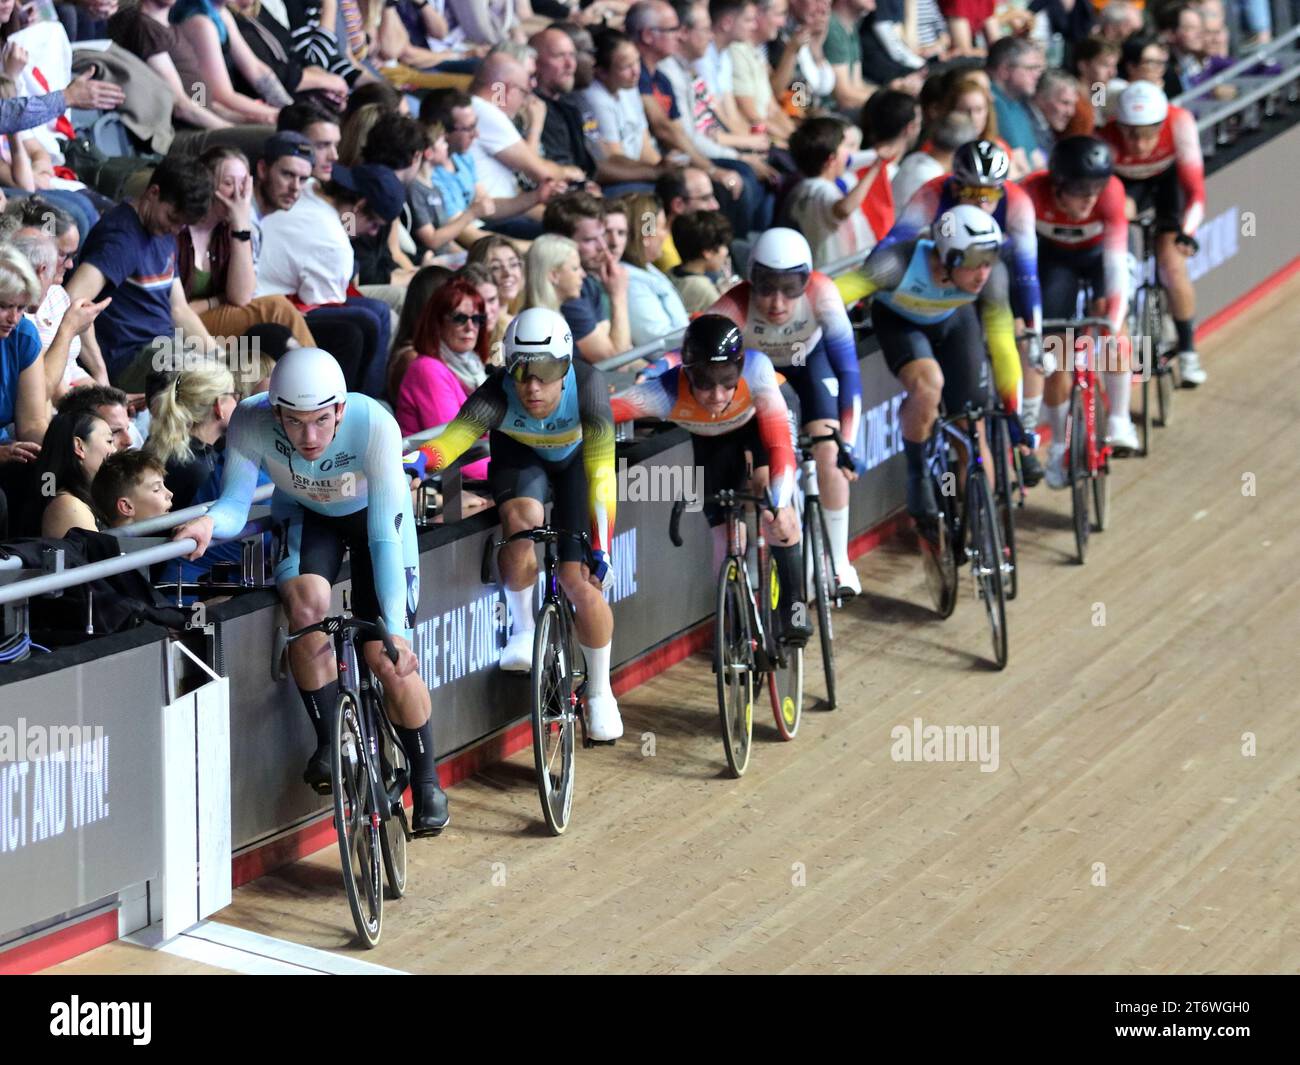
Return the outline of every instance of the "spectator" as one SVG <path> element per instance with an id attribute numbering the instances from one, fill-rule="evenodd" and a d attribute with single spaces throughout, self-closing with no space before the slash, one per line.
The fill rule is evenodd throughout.
<path id="1" fill-rule="evenodd" d="M 611 257 L 617 262 L 621 262 L 628 243 L 629 229 L 629 221 L 627 203 L 623 200 L 606 200 L 604 222 L 606 241 Z"/>
<path id="2" fill-rule="evenodd" d="M 1102 39 L 1119 47 L 1130 37 L 1141 32 L 1143 28 L 1143 15 L 1137 6 L 1129 0 L 1112 0 L 1098 12 L 1098 32 Z"/>
<path id="3" fill-rule="evenodd" d="M 12 247 L 27 260 L 38 283 L 39 298 L 33 302 L 36 310 L 27 312 L 26 317 L 35 327 L 40 339 L 46 393 L 51 401 L 56 401 L 74 384 L 93 382 L 92 376 L 76 362 L 82 345 L 81 334 L 88 329 L 99 309 L 96 305 L 83 303 L 75 313 L 69 314 L 70 304 L 66 291 L 54 281 L 59 263 L 59 253 L 53 240 L 40 229 L 24 228 L 17 231 L 10 240 Z"/>
<path id="4" fill-rule="evenodd" d="M 301 313 L 283 295 L 254 296 L 258 280 L 252 252 L 252 212 L 253 182 L 246 158 L 237 149 L 219 146 L 207 150 L 197 161 L 212 174 L 215 189 L 212 205 L 203 219 L 184 228 L 178 239 L 178 273 L 190 306 L 209 331 L 230 341 L 258 323 L 276 323 L 286 326 L 301 346 L 316 347 L 316 343 Z"/>
<path id="5" fill-rule="evenodd" d="M 109 380 L 130 392 L 140 390 L 154 358 L 160 351 L 158 338 L 170 338 L 174 328 L 205 352 L 215 353 L 216 343 L 188 303 L 177 271 L 177 236 L 184 227 L 205 217 L 211 205 L 213 188 L 210 172 L 186 160 L 168 158 L 154 170 L 145 193 L 134 202 L 122 204 L 105 214 L 88 236 L 80 263 L 66 287 L 70 301 L 101 299 L 106 293 L 114 299 L 95 321 L 96 337 L 105 361 Z"/>
<path id="6" fill-rule="evenodd" d="M 1079 43 L 1074 52 L 1073 67 L 1079 89 L 1079 101 L 1074 120 L 1068 129 L 1068 135 L 1088 135 L 1097 127 L 1098 119 L 1095 105 L 1103 107 L 1110 93 L 1110 87 L 1117 74 L 1120 51 L 1119 46 L 1099 36 L 1092 36 Z"/>
<path id="7" fill-rule="evenodd" d="M 1170 60 L 1165 72 L 1163 87 L 1167 97 L 1172 100 L 1191 87 L 1201 70 L 1204 50 L 1202 13 L 1192 3 L 1178 2 L 1160 7 L 1156 14 L 1156 25 L 1160 38 L 1168 49 Z"/>
<path id="8" fill-rule="evenodd" d="M 1233 0 L 1234 6 L 1237 10 L 1238 20 L 1245 37 L 1243 44 L 1248 50 L 1272 41 L 1271 9 L 1268 0 Z M 1294 4 L 1291 9 L 1293 19 L 1295 15 Z"/>
<path id="9" fill-rule="evenodd" d="M 444 266 L 425 266 L 418 270 L 408 286 L 408 299 L 404 305 L 394 335 L 392 351 L 387 367 L 385 395 L 390 404 L 395 408 L 402 380 L 407 368 L 416 355 L 412 344 L 415 331 L 429 301 L 437 290 L 455 275 Z"/>
<path id="10" fill-rule="evenodd" d="M 932 47 L 916 52 L 907 41 L 906 24 L 909 17 L 908 8 L 912 8 L 910 18 L 918 24 L 914 39 L 920 37 L 920 23 L 922 15 L 914 0 L 874 0 L 864 23 L 864 36 L 870 36 L 870 41 L 863 41 L 864 58 L 869 49 L 888 59 L 903 75 L 910 71 L 923 72 L 926 66 L 926 55 L 935 53 L 934 43 L 943 32 L 945 25 L 934 0 L 929 1 L 930 24 L 925 35 L 926 43 Z M 864 60 L 864 71 L 868 76 L 873 72 L 874 64 Z M 912 94 L 919 92 L 919 85 Z"/>
<path id="11" fill-rule="evenodd" d="M 50 421 L 35 468 L 35 482 L 42 489 L 31 497 L 26 526 L 29 534 L 49 538 L 63 538 L 73 527 L 94 531 L 101 528 L 101 519 L 91 494 L 91 484 L 101 464 L 114 451 L 112 434 L 107 424 L 94 414 L 83 412 L 57 415 Z"/>
<path id="12" fill-rule="evenodd" d="M 516 247 L 509 239 L 498 235 L 491 235 L 475 243 L 469 255 L 469 262 L 482 264 L 488 268 L 498 288 L 503 314 L 507 321 L 523 308 L 524 294 L 524 266 Z"/>
<path id="13" fill-rule="evenodd" d="M 688 18 L 691 29 L 684 38 L 683 50 L 685 55 L 692 59 L 696 75 L 703 80 L 710 96 L 717 104 L 722 125 L 734 135 L 738 134 L 745 138 L 760 138 L 754 144 L 760 163 L 770 142 L 764 137 L 766 131 L 752 129 L 753 124 L 739 109 L 735 96 L 734 66 L 731 45 L 747 43 L 754 35 L 757 25 L 757 18 L 754 0 L 710 0 L 706 7 Z"/>
<path id="14" fill-rule="evenodd" d="M 773 87 L 784 94 L 783 99 L 796 113 L 801 115 L 816 107 L 831 109 L 835 107 L 834 93 L 836 84 L 835 73 L 825 54 L 825 40 L 830 31 L 831 0 L 790 0 L 789 35 L 773 78 Z"/>
<path id="15" fill-rule="evenodd" d="M 1059 34 L 1068 54 L 1073 54 L 1073 49 L 1081 42 L 1089 38 L 1096 20 L 1096 12 L 1091 2 L 1075 0 L 1030 0 L 1029 11 L 1039 15 L 1040 25 L 1045 19 L 1047 35 Z"/>
<path id="16" fill-rule="evenodd" d="M 848 125 L 839 118 L 815 117 L 806 120 L 790 139 L 790 151 L 803 178 L 791 191 L 786 208 L 793 226 L 806 236 L 813 253 L 813 267 L 818 270 L 854 252 L 875 246 L 875 237 L 860 207 L 878 174 L 873 166 L 846 194 L 836 182 L 845 172 L 849 155 L 845 142 Z"/>
<path id="17" fill-rule="evenodd" d="M 864 81 L 862 70 L 862 46 L 860 38 L 864 17 L 874 6 L 874 0 L 833 0 L 824 47 L 826 57 L 834 73 L 834 87 L 832 95 L 836 109 L 842 112 L 856 114 L 877 88 Z"/>
<path id="18" fill-rule="evenodd" d="M 404 189 L 391 168 L 367 165 L 350 167 L 335 165 L 330 182 L 307 188 L 291 210 L 272 214 L 263 223 L 264 245 L 259 265 L 257 295 L 285 295 L 304 313 L 314 333 L 317 321 L 329 322 L 337 318 L 341 306 L 347 319 L 361 326 L 365 333 L 364 347 L 349 359 L 335 351 L 352 388 L 375 396 L 382 389 L 392 327 L 389 304 L 355 293 L 355 255 L 350 236 L 376 235 L 396 218 L 404 202 Z"/>
<path id="19" fill-rule="evenodd" d="M 399 226 L 390 223 L 372 235 L 357 235 L 353 242 L 357 257 L 357 270 L 364 294 L 387 301 L 399 315 L 405 295 L 405 285 L 417 268 L 403 250 Z M 389 111 L 381 115 L 361 147 L 361 163 L 391 169 L 404 189 L 416 175 L 430 141 L 425 127 L 408 115 Z"/>
<path id="20" fill-rule="evenodd" d="M 350 109 L 344 118 L 340 128 L 339 161 L 346 166 L 355 166 L 362 162 L 362 150 L 375 125 L 384 114 L 388 113 L 384 105 L 379 103 L 369 103 L 354 109 Z"/>
<path id="21" fill-rule="evenodd" d="M 953 154 L 960 145 L 980 137 L 967 112 L 952 111 L 935 126 L 931 137 L 915 151 L 904 158 L 892 183 L 892 189 L 896 212 L 908 202 L 917 189 L 933 178 L 951 171 Z"/>
<path id="22" fill-rule="evenodd" d="M 753 22 L 743 15 L 736 18 L 740 26 L 748 29 L 748 36 L 736 40 L 726 48 L 731 60 L 733 93 L 738 111 L 754 132 L 768 133 L 775 145 L 784 146 L 795 125 L 793 119 L 778 106 L 772 87 L 773 72 L 765 52 L 766 45 L 778 39 L 788 11 L 788 0 L 755 0 Z M 723 16 L 717 15 L 714 24 Z"/>
<path id="23" fill-rule="evenodd" d="M 542 221 L 545 231 L 573 240 L 585 275 L 579 294 L 563 301 L 558 307 L 569 325 L 578 353 L 589 362 L 597 362 L 629 350 L 631 345 L 627 293 L 627 270 L 610 254 L 606 241 L 604 222 L 605 204 L 586 193 L 576 192 L 559 197 L 549 203 Z"/>
<path id="24" fill-rule="evenodd" d="M 311 142 L 300 133 L 285 131 L 268 138 L 257 166 L 251 217 L 253 235 L 252 250 L 255 264 L 260 261 L 263 236 L 262 229 L 264 218 L 277 211 L 288 211 L 297 203 L 308 180 L 312 177 L 316 152 Z"/>
<path id="25" fill-rule="evenodd" d="M 696 212 L 688 216 L 679 214 L 671 223 L 673 237 L 682 257 L 682 262 L 670 270 L 669 275 L 688 314 L 692 316 L 705 311 L 715 303 L 727 289 L 733 276 L 730 248 L 733 232 L 727 217 L 718 210 Z"/>
<path id="26" fill-rule="evenodd" d="M 1166 82 L 1169 63 L 1168 49 L 1155 35 L 1139 34 L 1125 40 L 1121 46 L 1120 75 L 1126 84 L 1140 80 L 1144 80 L 1163 88 Z"/>
<path id="27" fill-rule="evenodd" d="M 915 49 L 916 54 L 928 60 L 947 60 L 953 58 L 952 41 L 939 3 L 935 0 L 907 0 L 904 12 L 900 14 L 896 3 L 889 15 L 896 23 L 915 22 L 915 29 L 909 34 L 903 30 L 904 40 Z"/>
<path id="28" fill-rule="evenodd" d="M 976 72 L 970 71 L 952 79 L 940 109 L 941 117 L 955 112 L 964 115 L 976 129 L 976 138 L 994 141 L 1011 155 L 1011 148 L 999 135 L 999 125 L 996 111 L 993 106 L 993 97 L 989 88 Z"/>
<path id="29" fill-rule="evenodd" d="M 1042 50 L 1038 45 L 1023 38 L 1008 37 L 994 42 L 989 51 L 987 70 L 990 79 L 998 130 L 1009 148 L 1013 164 L 1011 179 L 1016 180 L 1029 169 L 1039 169 L 1046 163 L 1040 152 L 1028 104 L 1046 65 Z"/>
<path id="30" fill-rule="evenodd" d="M 59 254 L 59 258 L 53 282 L 62 286 L 69 269 L 75 265 L 76 254 L 81 244 L 82 234 L 73 216 L 57 205 L 38 195 L 9 203 L 4 213 L 16 219 L 19 227 L 28 227 L 52 234 Z"/>
<path id="31" fill-rule="evenodd" d="M 554 28 L 560 29 L 570 37 L 576 49 L 576 57 L 574 79 L 574 91 L 581 92 L 589 86 L 594 76 L 594 66 L 595 46 L 592 31 L 587 26 L 578 24 L 574 21 L 560 21 L 553 24 Z"/>
<path id="32" fill-rule="evenodd" d="M 1047 69 L 1040 77 L 1029 107 L 1040 152 L 1044 160 L 1049 156 L 1052 148 L 1058 139 L 1064 136 L 1075 120 L 1080 98 L 1079 89 L 1075 78 L 1064 70 Z"/>
<path id="33" fill-rule="evenodd" d="M 525 307 L 543 307 L 558 311 L 565 302 L 577 300 L 582 294 L 582 285 L 586 275 L 582 267 L 576 243 L 568 238 L 551 233 L 545 233 L 533 242 L 527 254 Z"/>
<path id="34" fill-rule="evenodd" d="M 440 124 L 434 122 L 425 125 L 430 143 L 423 153 L 417 173 L 407 185 L 407 206 L 411 220 L 410 230 L 418 252 L 423 249 L 439 256 L 462 255 L 452 242 L 468 247 L 482 235 L 481 219 L 491 217 L 495 210 L 494 201 L 484 193 L 476 192 L 474 200 L 465 209 L 454 215 L 448 212 L 442 186 L 436 180 L 437 171 L 447 171 L 451 157 L 445 132 Z"/>
<path id="35" fill-rule="evenodd" d="M 484 300 L 487 323 L 486 329 L 489 337 L 490 365 L 498 365 L 502 363 L 502 344 L 506 327 L 508 323 L 508 316 L 502 313 L 502 306 L 497 286 L 488 267 L 478 263 L 466 263 L 454 276 L 461 277 L 472 283 Z"/>
<path id="36" fill-rule="evenodd" d="M 665 165 L 650 136 L 649 124 L 638 86 L 641 68 L 639 53 L 627 36 L 615 30 L 605 30 L 596 35 L 593 80 L 581 94 L 585 105 L 595 122 L 600 154 L 621 171 L 636 176 L 618 186 L 625 190 L 639 190 L 655 180 Z M 606 188 L 607 195 L 615 193 L 619 189 Z"/>
<path id="37" fill-rule="evenodd" d="M 118 452 L 105 457 L 91 485 L 92 499 L 107 528 L 114 528 L 166 514 L 171 510 L 173 495 L 164 482 L 165 470 L 155 457 L 143 451 Z"/>
<path id="38" fill-rule="evenodd" d="M 410 361 L 402 378 L 395 403 L 395 414 L 401 431 L 408 435 L 449 422 L 456 417 L 467 398 L 486 380 L 489 355 L 485 305 L 475 287 L 463 279 L 451 279 L 433 293 L 418 321 L 412 340 L 414 356 Z M 488 459 L 482 459 L 465 467 L 465 476 L 478 480 L 487 479 Z"/>
<path id="39" fill-rule="evenodd" d="M 14 248 L 0 245 L 0 464 L 30 461 L 39 449 L 25 445 L 39 445 L 49 421 L 49 410 L 40 338 L 34 325 L 24 317 L 25 308 L 39 302 L 40 285 L 25 257 Z"/>
<path id="40" fill-rule="evenodd" d="M 995 0 L 939 0 L 939 7 L 946 19 L 952 44 L 951 56 L 982 56 L 986 52 L 975 44 L 976 36 L 981 34 L 991 60 L 993 45 L 1004 36 L 995 15 Z"/>
<path id="41" fill-rule="evenodd" d="M 333 165 L 339 161 L 339 149 L 341 134 L 338 115 L 309 102 L 299 102 L 282 109 L 277 120 L 277 131 L 282 132 L 296 132 L 305 137 L 312 144 L 314 155 L 311 176 L 322 184 L 331 178 Z"/>
<path id="42" fill-rule="evenodd" d="M 104 39 L 106 35 L 106 20 L 110 19 L 118 7 L 117 0 L 69 0 L 53 4 L 55 12 L 64 27 L 69 41 L 74 43 L 78 42 Z"/>
<path id="43" fill-rule="evenodd" d="M 88 385 L 75 388 L 64 395 L 57 405 L 57 414 L 73 414 L 84 411 L 94 414 L 103 420 L 109 427 L 113 440 L 115 452 L 139 449 L 143 444 L 143 439 L 135 430 L 128 413 L 128 397 L 126 393 L 112 386 Z"/>
<path id="44" fill-rule="evenodd" d="M 623 259 L 628 265 L 629 291 L 629 315 L 632 346 L 637 347 L 685 328 L 689 318 L 672 282 L 654 265 L 667 232 L 667 221 L 662 205 L 654 195 L 634 194 L 626 200 L 629 219 L 629 236 Z"/>
<path id="45" fill-rule="evenodd" d="M 664 205 L 669 224 L 669 233 L 665 238 L 662 251 L 655 264 L 666 273 L 682 261 L 671 235 L 673 223 L 680 216 L 702 211 L 716 211 L 721 208 L 707 175 L 696 167 L 669 170 L 656 182 L 655 193 L 660 202 Z"/>
<path id="46" fill-rule="evenodd" d="M 915 96 L 920 92 L 924 82 L 925 60 L 905 46 L 901 32 L 903 13 L 902 0 L 856 0 L 865 6 L 865 15 L 861 18 L 855 43 L 860 57 L 860 77 L 866 86 L 883 86 Z"/>
<path id="47" fill-rule="evenodd" d="M 144 451 L 165 467 L 167 488 L 173 495 L 177 510 L 218 497 L 225 454 L 218 446 L 225 436 L 231 418 L 239 401 L 233 376 L 224 364 L 214 361 L 169 374 L 166 385 L 151 399 L 152 420 Z"/>
<path id="48" fill-rule="evenodd" d="M 438 90 L 427 95 L 420 108 L 420 121 L 429 130 L 438 126 L 444 131 L 448 146 L 448 161 L 441 165 L 435 165 L 430 172 L 431 183 L 440 193 L 444 211 L 454 217 L 468 209 L 475 200 L 488 195 L 479 181 L 477 166 L 470 149 L 478 135 L 478 125 L 470 96 L 455 90 Z M 462 234 L 467 247 L 483 236 L 477 226 Z"/>
<path id="49" fill-rule="evenodd" d="M 486 191 L 496 202 L 497 210 L 490 229 L 528 239 L 540 233 L 540 207 L 567 182 L 585 182 L 586 175 L 578 166 L 557 164 L 546 160 L 523 140 L 513 123 L 532 94 L 523 64 L 508 55 L 495 52 L 484 59 L 471 84 L 471 103 L 480 133 L 470 148 Z M 531 191 L 522 191 L 519 180 L 521 174 L 538 185 Z"/>
<path id="50" fill-rule="evenodd" d="M 248 56 L 270 71 L 289 95 L 314 94 L 336 109 L 342 109 L 347 102 L 348 84 L 344 77 L 314 64 L 305 63 L 294 53 L 292 34 L 288 26 L 280 23 L 263 8 L 261 0 L 226 0 L 227 9 L 221 13 L 250 53 L 242 58 L 233 35 L 229 56 L 233 63 L 231 70 L 232 82 L 236 90 L 251 97 L 263 95 L 258 79 L 247 76 L 246 70 L 258 71 Z"/>
<path id="51" fill-rule="evenodd" d="M 919 104 L 913 95 L 894 89 L 884 89 L 874 94 L 862 110 L 861 127 L 870 167 L 858 165 L 857 176 L 860 181 L 872 170 L 875 176 L 861 207 L 876 240 L 882 238 L 893 227 L 895 212 L 892 183 L 899 170 L 899 161 L 914 144 L 920 131 Z M 851 179 L 847 175 L 839 181 L 845 192 Z"/>

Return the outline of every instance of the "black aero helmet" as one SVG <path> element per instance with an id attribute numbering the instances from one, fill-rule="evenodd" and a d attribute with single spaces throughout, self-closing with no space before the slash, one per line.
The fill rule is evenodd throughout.
<path id="1" fill-rule="evenodd" d="M 1115 172 L 1111 148 L 1104 142 L 1091 136 L 1077 135 L 1062 139 L 1052 149 L 1049 162 L 1049 173 L 1054 184 L 1063 187 L 1090 187 L 1098 192 Z"/>
<path id="2" fill-rule="evenodd" d="M 961 145 L 954 154 L 952 172 L 961 185 L 973 187 L 1001 187 L 1009 177 L 1010 161 L 1006 150 L 994 142 L 981 139 Z"/>
<path id="3" fill-rule="evenodd" d="M 732 363 L 744 363 L 744 345 L 742 331 L 730 318 L 717 314 L 704 314 L 692 321 L 686 331 L 681 350 L 683 366 L 687 368 Z"/>

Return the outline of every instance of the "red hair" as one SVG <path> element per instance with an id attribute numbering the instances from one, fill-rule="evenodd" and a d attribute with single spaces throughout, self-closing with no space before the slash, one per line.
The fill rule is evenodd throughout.
<path id="1" fill-rule="evenodd" d="M 453 313 L 462 300 L 469 299 L 473 308 L 472 313 L 486 316 L 486 303 L 474 285 L 464 278 L 454 278 L 437 288 L 429 299 L 413 333 L 412 343 L 416 352 L 426 355 L 438 355 L 441 341 L 440 334 L 443 321 Z M 475 351 L 483 364 L 487 365 L 491 357 L 489 329 L 484 325 L 479 327 Z"/>

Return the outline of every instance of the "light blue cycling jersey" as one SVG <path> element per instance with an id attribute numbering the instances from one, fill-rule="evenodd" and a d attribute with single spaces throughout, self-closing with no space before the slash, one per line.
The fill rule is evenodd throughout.
<path id="1" fill-rule="evenodd" d="M 876 299 L 907 319 L 922 324 L 934 324 L 948 318 L 957 307 L 973 302 L 980 294 L 967 292 L 953 284 L 943 284 L 935 280 L 929 267 L 929 252 L 935 246 L 931 240 L 918 239 L 913 248 L 897 245 L 909 258 L 902 277 L 894 288 L 882 288 L 876 292 Z M 881 257 L 887 257 L 887 252 L 881 251 Z"/>
<path id="2" fill-rule="evenodd" d="M 266 392 L 241 401 L 231 419 L 226 440 L 225 472 L 221 495 L 208 514 L 214 521 L 214 537 L 234 537 L 246 524 L 260 469 L 265 469 L 275 486 L 272 509 L 281 514 L 293 504 L 329 517 L 340 517 L 367 510 L 367 528 L 376 592 L 385 621 L 391 632 L 407 633 L 407 558 L 415 553 L 415 525 L 409 483 L 402 465 L 402 436 L 395 420 L 379 403 L 364 394 L 350 393 L 334 440 L 316 461 L 308 461 L 295 450 L 274 414 Z"/>

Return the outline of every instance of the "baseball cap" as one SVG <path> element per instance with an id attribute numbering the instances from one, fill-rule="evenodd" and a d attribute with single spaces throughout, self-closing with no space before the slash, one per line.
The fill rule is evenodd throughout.
<path id="1" fill-rule="evenodd" d="M 401 211 L 405 200 L 405 189 L 393 170 L 385 165 L 363 164 L 349 167 L 335 164 L 331 176 L 332 181 L 365 200 L 370 211 L 387 222 L 393 221 Z"/>
<path id="2" fill-rule="evenodd" d="M 312 142 L 301 133 L 290 131 L 282 131 L 274 134 L 267 139 L 263 147 L 262 160 L 269 166 L 277 159 L 284 156 L 290 156 L 303 159 L 308 162 L 314 164 L 315 154 Z"/>

